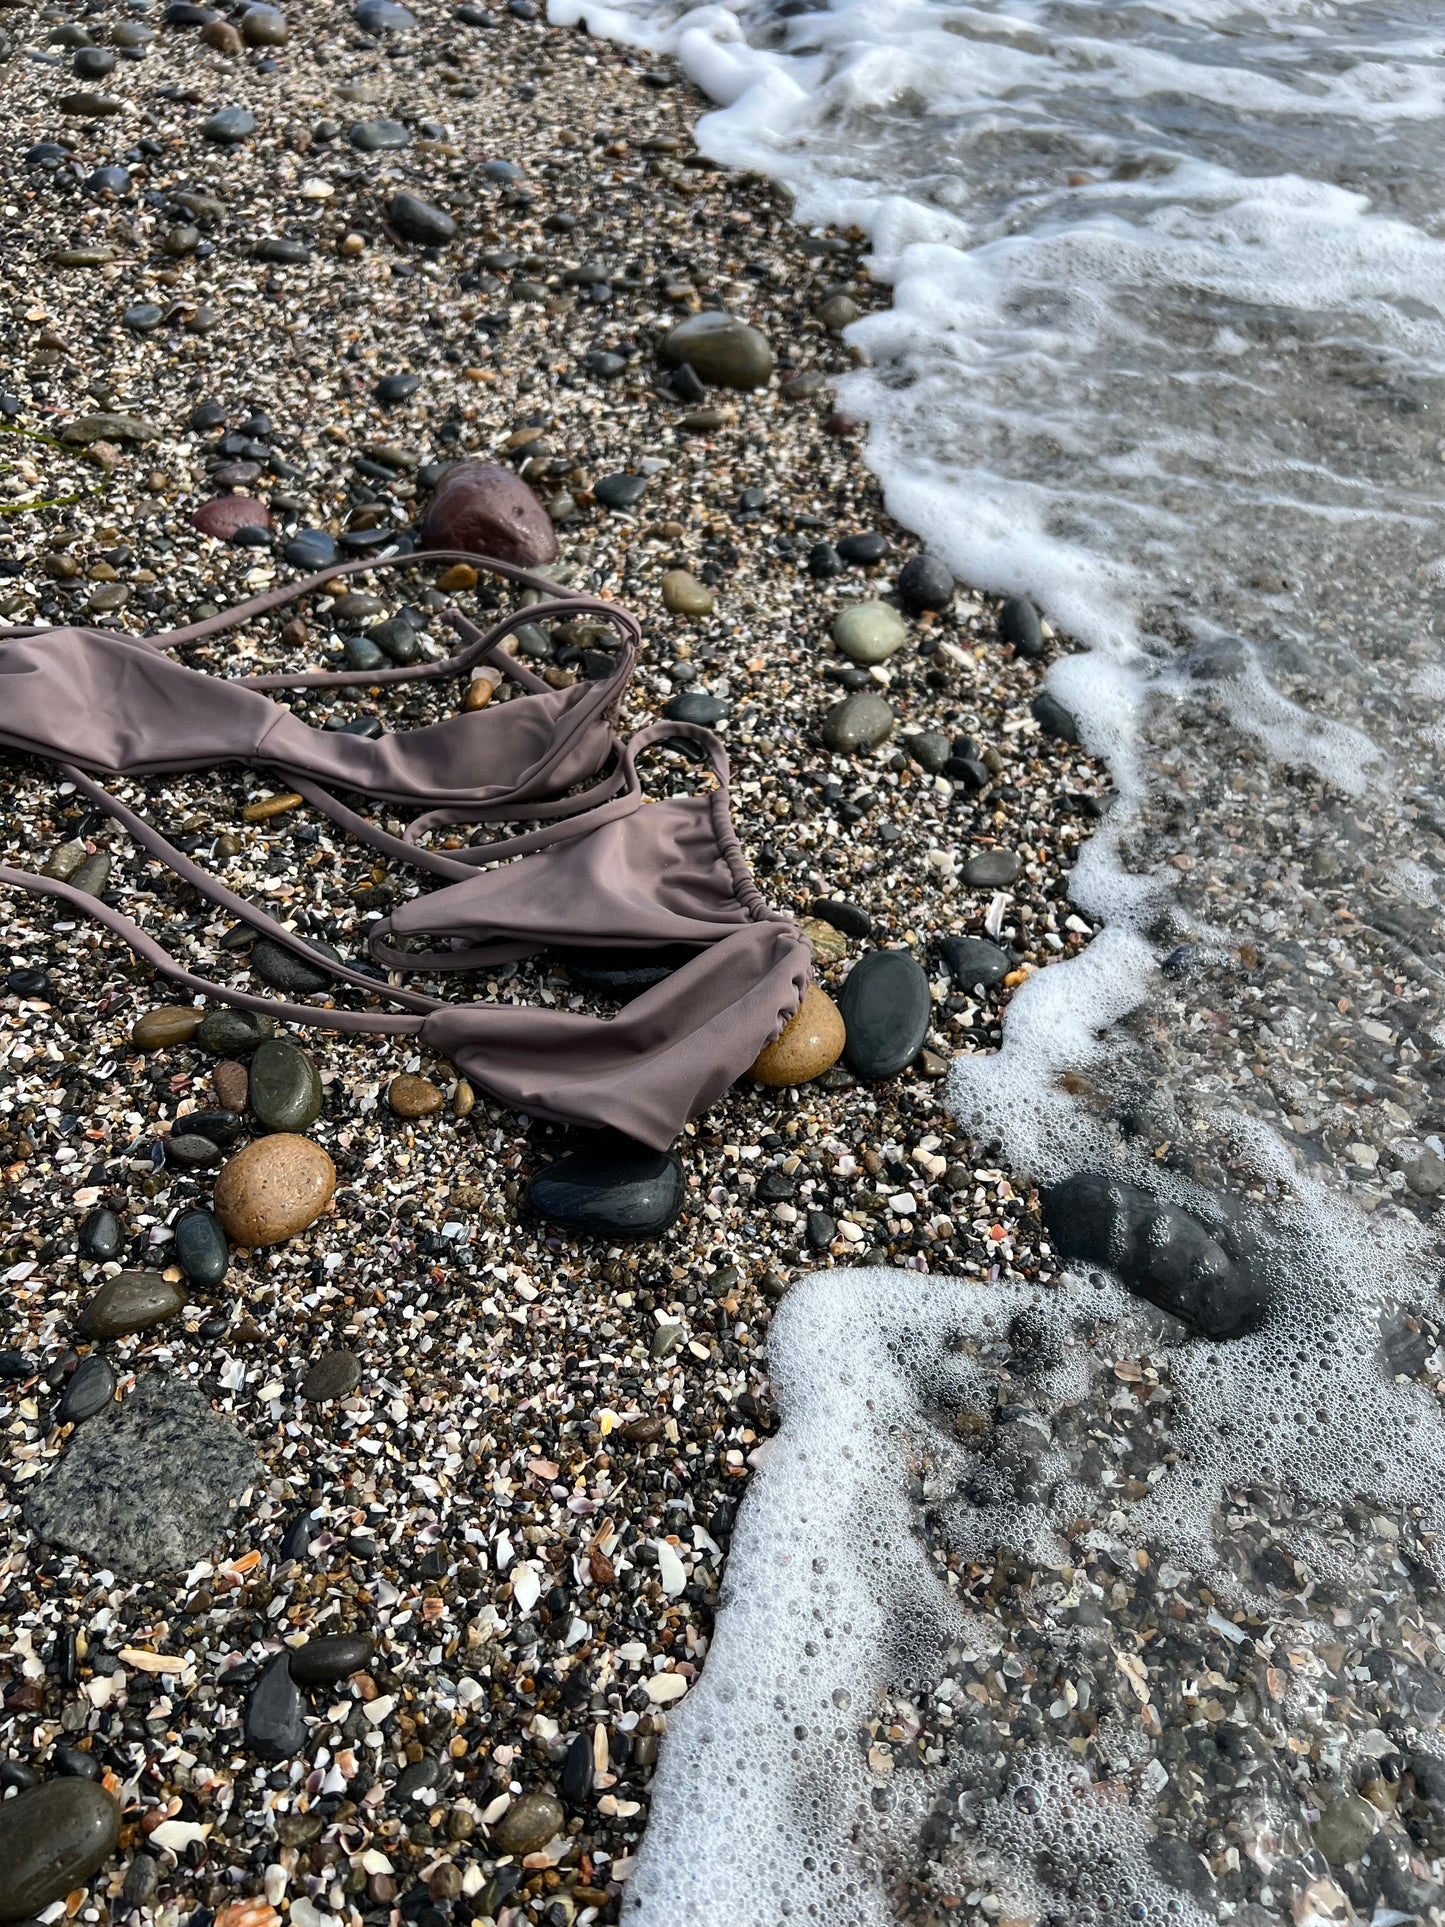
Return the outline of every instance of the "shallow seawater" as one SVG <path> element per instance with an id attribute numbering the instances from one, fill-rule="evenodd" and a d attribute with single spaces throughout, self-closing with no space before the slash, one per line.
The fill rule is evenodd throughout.
<path id="1" fill-rule="evenodd" d="M 1049 687 L 1111 767 L 1119 800 L 1073 874 L 1075 900 L 1108 927 L 1083 956 L 1035 975 L 1013 1000 L 1000 1053 L 957 1063 L 950 1093 L 962 1129 L 1021 1179 L 1047 1186 L 1078 1170 L 1104 1171 L 1188 1211 L 1257 1282 L 1267 1314 L 1251 1336 L 1210 1341 L 1122 1291 L 1116 1275 L 1080 1261 L 1045 1286 L 982 1286 L 864 1272 L 812 1280 L 783 1310 L 772 1355 L 786 1426 L 743 1512 L 716 1647 L 667 1747 L 631 1917 L 653 1923 L 888 1922 L 1445 1922 L 1445 1563 L 1437 1199 L 1445 1194 L 1441 752 L 1445 599 L 1445 15 L 1421 4 L 934 4 L 920 0 L 692 7 L 553 0 L 552 14 L 671 51 L 721 106 L 699 130 L 704 151 L 789 185 L 806 225 L 863 225 L 894 304 L 849 330 L 870 363 L 841 384 L 893 510 L 973 587 L 1029 595 L 1080 649 L 1054 664 Z"/>

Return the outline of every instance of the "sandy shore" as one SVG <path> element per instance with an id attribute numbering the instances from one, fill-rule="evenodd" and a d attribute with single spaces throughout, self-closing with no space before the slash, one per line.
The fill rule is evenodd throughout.
<path id="1" fill-rule="evenodd" d="M 287 44 L 228 54 L 154 12 L 8 14 L 5 267 L 6 420 L 44 438 L 97 409 L 152 424 L 154 437 L 79 451 L 7 439 L 0 609 L 9 622 L 76 620 L 155 631 L 296 575 L 279 553 L 293 528 L 406 527 L 432 464 L 474 454 L 517 462 L 552 507 L 570 580 L 638 609 L 649 643 L 623 722 L 639 727 L 684 687 L 726 702 L 739 834 L 772 901 L 801 916 L 822 896 L 862 906 L 878 942 L 912 947 L 936 986 L 930 1056 L 894 1083 L 858 1089 L 841 1070 L 790 1094 L 741 1086 L 687 1133 L 688 1210 L 660 1244 L 616 1250 L 570 1243 L 520 1214 L 523 1183 L 556 1138 L 483 1100 L 458 1117 L 451 1070 L 390 1042 L 304 1033 L 325 1087 L 314 1135 L 338 1165 L 336 1209 L 301 1238 L 235 1264 L 212 1300 L 106 1349 L 122 1385 L 191 1382 L 252 1442 L 265 1471 L 212 1557 L 187 1574 L 141 1580 L 34 1540 L 20 1519 L 27 1491 L 69 1447 L 55 1397 L 88 1345 L 75 1314 L 103 1274 L 75 1245 L 86 1210 L 108 1203 L 126 1224 L 125 1262 L 164 1269 L 170 1222 L 210 1184 L 165 1162 L 178 1114 L 213 1103 L 208 1056 L 186 1044 L 143 1056 L 127 1042 L 136 1017 L 173 996 L 118 944 L 38 901 L 5 899 L 4 968 L 22 974 L 0 1001 L 0 1152 L 8 1186 L 1 1344 L 20 1354 L 0 1395 L 6 1428 L 0 1597 L 4 1756 L 24 1769 L 97 1773 L 125 1804 L 122 1840 L 80 1904 L 88 1921 L 152 1907 L 165 1925 L 229 1908 L 232 1927 L 329 1920 L 611 1921 L 641 1832 L 667 1704 L 703 1664 L 734 1512 L 771 1417 L 764 1352 L 771 1309 L 799 1272 L 845 1258 L 984 1276 L 1035 1276 L 1036 1216 L 983 1148 L 958 1138 L 940 1104 L 946 1058 L 996 1045 L 1007 984 L 982 1001 L 948 982 L 940 940 L 993 928 L 1024 972 L 1087 940 L 1063 893 L 1101 779 L 1082 752 L 1042 736 L 1030 712 L 1042 669 L 1001 642 L 996 607 L 963 591 L 889 665 L 894 739 L 853 761 L 828 755 L 817 728 L 840 689 L 828 625 L 844 601 L 886 594 L 914 544 L 890 523 L 829 385 L 850 354 L 817 313 L 838 291 L 877 304 L 848 236 L 800 236 L 771 189 L 698 163 L 688 132 L 702 103 L 651 60 L 505 14 L 479 26 L 425 3 L 415 31 L 370 38 L 339 4 L 292 6 Z M 220 770 L 116 791 L 256 901 L 354 956 L 375 907 L 415 887 L 305 810 L 247 824 L 267 774 Z M 30 864 L 75 835 L 112 856 L 115 899 L 202 971 L 251 984 L 228 926 L 26 758 L 5 759 L 0 851 Z M 352 1630 L 376 1642 L 366 1673 L 312 1697 L 304 1754 L 260 1761 L 242 1738 L 247 1690 L 283 1641 Z M 682 314 L 718 306 L 745 316 L 808 383 L 683 403 L 659 381 L 655 343 Z M 274 551 L 223 545 L 193 528 L 216 438 L 187 425 L 202 399 L 216 398 L 279 528 Z M 192 654 L 210 669 L 339 660 L 337 623 L 317 604 L 285 638 L 276 620 Z M 975 738 L 995 778 L 981 795 L 929 775 L 904 746 L 919 729 Z M 143 56 L 81 79 L 50 27 L 81 20 L 100 44 L 122 20 L 157 29 Z M 434 252 L 399 244 L 381 217 L 403 187 L 453 212 L 461 236 Z M 462 691 L 433 683 L 353 704 L 398 729 L 449 711 Z M 887 538 L 882 560 L 819 580 L 806 565 L 815 544 L 866 531 Z M 312 1362 L 339 1347 L 361 1360 L 360 1385 L 331 1405 L 298 1398 Z M 448 1090 L 444 1113 L 409 1123 L 387 1107 L 388 1080 L 411 1068 Z M 960 882 L 957 860 L 995 845 L 1018 853 L 1019 880 L 1002 893 Z M 568 998 L 571 986 L 545 962 L 496 975 L 477 995 Z M 683 564 L 716 591 L 706 618 L 665 614 L 659 579 Z M 649 477 L 635 508 L 608 512 L 593 485 L 618 471 Z M 354 586 L 433 616 L 423 585 L 390 574 Z M 388 119 L 406 128 L 406 147 L 360 152 L 345 130 Z M 234 105 L 257 122 L 234 146 L 205 139 L 201 122 Z M 868 944 L 833 933 L 817 958 L 831 986 Z M 535 1794 L 538 1838 L 507 1852 L 506 1815 Z M 377 379 L 413 370 L 421 386 L 399 406 L 377 402 Z M 120 104 L 103 114 L 65 112 L 61 97 L 87 88 Z M 82 183 L 116 164 L 133 170 L 122 198 Z M 276 237 L 305 242 L 305 261 L 257 259 Z M 583 359 L 601 350 L 627 364 L 604 380 Z M 310 1512 L 297 1557 L 281 1541 Z"/>

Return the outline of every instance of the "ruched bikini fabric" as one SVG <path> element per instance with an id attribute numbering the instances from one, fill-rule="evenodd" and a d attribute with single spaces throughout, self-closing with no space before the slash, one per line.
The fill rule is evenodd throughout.
<path id="1" fill-rule="evenodd" d="M 0 882 L 59 900 L 112 929 L 163 973 L 210 997 L 300 1024 L 347 1031 L 414 1034 L 490 1095 L 525 1114 L 566 1124 L 610 1126 L 661 1150 L 741 1075 L 797 1008 L 811 969 L 811 946 L 797 924 L 768 907 L 749 874 L 728 813 L 728 763 L 718 738 L 689 723 L 656 723 L 623 745 L 614 727 L 641 636 L 637 620 L 606 600 L 557 596 L 555 584 L 507 564 L 444 550 L 347 564 L 153 640 L 80 627 L 0 629 L 0 745 L 51 759 L 77 788 L 204 896 L 338 977 L 402 1006 L 406 1014 L 348 1012 L 288 1003 L 217 985 L 185 968 L 121 912 L 59 881 L 0 864 Z M 205 872 L 93 779 L 205 768 L 218 763 L 265 764 L 344 829 L 389 855 L 449 881 L 403 905 L 371 933 L 372 956 L 396 972 L 476 969 L 528 958 L 553 945 L 626 950 L 695 945 L 696 955 L 611 1017 L 494 1003 L 446 1002 L 337 964 Z M 467 646 L 444 661 L 378 671 L 289 673 L 225 680 L 189 668 L 165 653 L 281 607 L 340 575 L 400 562 L 466 561 L 545 594 L 549 621 L 583 614 L 610 622 L 624 637 L 612 677 L 555 691 L 499 647 L 508 634 L 537 615 L 525 608 L 483 634 L 455 609 L 448 616 Z M 489 660 L 521 689 L 513 700 L 375 739 L 313 728 L 269 697 L 268 689 L 382 684 L 459 675 Z M 638 757 L 665 741 L 690 742 L 713 769 L 715 789 L 651 802 L 642 789 Z M 444 853 L 418 841 L 432 828 L 531 820 L 537 828 Z M 397 837 L 329 794 L 328 783 L 363 797 L 421 811 Z M 396 940 L 425 939 L 425 952 L 400 948 Z"/>

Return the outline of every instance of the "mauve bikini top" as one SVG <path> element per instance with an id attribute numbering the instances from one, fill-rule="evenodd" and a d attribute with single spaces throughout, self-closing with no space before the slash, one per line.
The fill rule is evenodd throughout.
<path id="1" fill-rule="evenodd" d="M 329 973 L 403 1006 L 407 1015 L 322 1010 L 216 985 L 189 971 L 122 913 L 62 881 L 0 865 L 0 882 L 58 899 L 109 926 L 159 970 L 205 995 L 300 1024 L 371 1033 L 414 1033 L 502 1103 L 553 1122 L 611 1126 L 661 1150 L 751 1065 L 797 1007 L 811 971 L 811 946 L 797 924 L 768 907 L 749 874 L 727 812 L 728 761 L 712 733 L 681 721 L 655 724 L 622 745 L 613 725 L 641 635 L 635 618 L 604 600 L 556 597 L 549 581 L 487 558 L 435 551 L 348 564 L 152 640 L 75 627 L 0 631 L 0 743 L 52 759 L 73 784 L 203 895 Z M 372 956 L 396 970 L 465 969 L 519 959 L 560 943 L 618 950 L 695 945 L 691 958 L 609 1018 L 517 1005 L 443 1002 L 338 963 L 225 887 L 86 774 L 86 769 L 130 776 L 210 766 L 217 762 L 260 762 L 280 769 L 294 788 L 344 828 L 387 854 L 452 881 L 408 902 L 371 933 Z M 183 666 L 163 652 L 278 608 L 343 573 L 399 562 L 467 561 L 546 594 L 548 619 L 583 614 L 608 620 L 625 638 L 613 676 L 555 691 L 498 647 L 537 611 L 524 608 L 484 635 L 455 610 L 448 614 L 467 646 L 445 661 L 372 672 L 304 672 L 221 680 Z M 388 683 L 459 674 L 487 658 L 524 689 L 525 698 L 372 740 L 308 726 L 262 693 L 265 689 Z M 642 751 L 669 740 L 696 744 L 716 775 L 713 791 L 649 802 L 636 767 Z M 416 842 L 430 827 L 532 818 L 539 828 L 447 853 Z M 398 838 L 339 802 L 317 779 L 423 811 Z M 393 944 L 393 937 L 441 937 L 444 947 L 417 954 Z"/>

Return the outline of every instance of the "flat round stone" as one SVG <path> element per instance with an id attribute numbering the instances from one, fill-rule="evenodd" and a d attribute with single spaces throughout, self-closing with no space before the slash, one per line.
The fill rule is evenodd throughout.
<path id="1" fill-rule="evenodd" d="M 1004 603 L 1000 616 L 1000 627 L 1004 640 L 1013 646 L 1018 654 L 1028 658 L 1038 658 L 1044 653 L 1045 643 L 1040 618 L 1033 604 L 1025 597 L 1011 597 Z"/>
<path id="2" fill-rule="evenodd" d="M 83 1256 L 97 1262 L 112 1260 L 119 1254 L 123 1240 L 123 1227 L 120 1219 L 114 1211 L 102 1206 L 92 1210 L 83 1221 L 78 1234 L 78 1249 Z"/>
<path id="3" fill-rule="evenodd" d="M 972 887 L 1002 888 L 1012 884 L 1020 874 L 1022 866 L 1016 852 L 1002 849 L 989 849 L 970 858 L 961 866 L 959 874 L 962 881 Z"/>
<path id="4" fill-rule="evenodd" d="M 218 109 L 202 122 L 201 131 L 204 138 L 216 144 L 237 144 L 247 139 L 257 128 L 256 118 L 246 109 L 236 105 Z"/>
<path id="5" fill-rule="evenodd" d="M 671 366 L 687 363 L 704 382 L 744 390 L 753 390 L 768 383 L 774 368 L 774 355 L 768 340 L 759 330 L 723 311 L 706 311 L 689 317 L 672 328 L 664 339 L 660 351 L 662 360 Z"/>
<path id="6" fill-rule="evenodd" d="M 420 1076 L 403 1074 L 393 1079 L 388 1090 L 388 1101 L 393 1112 L 400 1117 L 412 1119 L 430 1115 L 441 1110 L 445 1100 L 441 1089 L 430 1080 Z"/>
<path id="7" fill-rule="evenodd" d="M 81 1361 L 67 1382 L 55 1414 L 60 1423 L 80 1423 L 104 1410 L 114 1399 L 118 1382 L 114 1371 L 106 1358 L 99 1354 L 92 1354 Z"/>
<path id="8" fill-rule="evenodd" d="M 848 1038 L 842 1055 L 847 1066 L 858 1077 L 876 1079 L 894 1076 L 914 1060 L 926 1037 L 932 1013 L 928 977 L 913 955 L 903 950 L 877 950 L 861 958 L 850 973 L 840 994 L 839 1006 Z"/>
<path id="9" fill-rule="evenodd" d="M 79 1329 L 88 1337 L 99 1339 L 120 1337 L 144 1330 L 177 1315 L 184 1307 L 186 1295 L 180 1286 L 155 1273 L 123 1271 L 109 1280 L 88 1302 L 77 1321 Z"/>
<path id="10" fill-rule="evenodd" d="M 756 1082 L 773 1089 L 801 1085 L 820 1075 L 837 1061 L 845 1046 L 844 1022 L 834 1001 L 817 984 L 808 984 L 799 1006 L 778 1037 L 762 1051 L 751 1069 Z"/>
<path id="11" fill-rule="evenodd" d="M 162 1006 L 143 1014 L 130 1028 L 130 1042 L 136 1048 L 146 1050 L 159 1049 L 189 1040 L 197 1034 L 207 1016 L 205 1009 L 193 1006 Z"/>
<path id="12" fill-rule="evenodd" d="M 237 1057 L 250 1055 L 261 1043 L 273 1035 L 275 1026 L 271 1019 L 261 1014 L 237 1009 L 223 1008 L 207 1013 L 195 1033 L 197 1044 L 217 1057 Z"/>
<path id="13" fill-rule="evenodd" d="M 565 1823 L 565 1809 L 560 1801 L 548 1794 L 528 1793 L 516 1798 L 495 1826 L 493 1838 L 498 1851 L 511 1855 L 523 1855 L 537 1851 L 558 1834 Z"/>
<path id="14" fill-rule="evenodd" d="M 327 568 L 337 561 L 339 553 L 336 542 L 327 531 L 316 529 L 300 530 L 286 542 L 283 552 L 285 559 L 296 567 L 312 572 Z"/>
<path id="15" fill-rule="evenodd" d="M 291 1650 L 289 1667 L 293 1680 L 305 1686 L 339 1682 L 364 1669 L 371 1663 L 375 1653 L 374 1641 L 362 1634 L 333 1634 L 310 1638 L 303 1646 Z"/>
<path id="16" fill-rule="evenodd" d="M 1005 951 L 987 940 L 960 935 L 946 937 L 941 947 L 943 957 L 955 985 L 960 989 L 991 988 L 1003 980 L 1015 966 Z"/>
<path id="17" fill-rule="evenodd" d="M 945 564 L 931 556 L 920 554 L 910 558 L 898 575 L 895 592 L 905 608 L 915 613 L 931 610 L 938 611 L 947 607 L 953 597 L 955 585 L 952 573 Z"/>
<path id="18" fill-rule="evenodd" d="M 215 1211 L 231 1240 L 250 1249 L 280 1243 L 304 1231 L 330 1203 L 335 1187 L 335 1168 L 322 1147 L 299 1135 L 278 1134 L 257 1140 L 235 1155 L 221 1170 L 214 1191 Z"/>
<path id="19" fill-rule="evenodd" d="M 656 1151 L 613 1130 L 600 1130 L 584 1145 L 534 1174 L 528 1188 L 528 1202 L 540 1216 L 581 1234 L 625 1239 L 657 1237 L 679 1216 L 685 1196 L 685 1182 L 680 1162 L 673 1153 Z"/>
<path id="20" fill-rule="evenodd" d="M 309 1053 L 287 1040 L 269 1039 L 259 1045 L 250 1061 L 249 1102 L 252 1113 L 269 1132 L 300 1133 L 321 1114 L 322 1090 L 319 1073 Z"/>
<path id="21" fill-rule="evenodd" d="M 99 1784 L 83 1778 L 56 1777 L 0 1804 L 0 1921 L 13 1922 L 32 1918 L 84 1885 L 109 1859 L 119 1841 L 121 1808 Z"/>
<path id="22" fill-rule="evenodd" d="M 664 573 L 660 584 L 663 603 L 669 612 L 698 616 L 707 615 L 712 609 L 716 600 L 713 591 L 686 570 L 674 569 Z"/>
<path id="23" fill-rule="evenodd" d="M 349 1395 L 360 1382 L 362 1374 L 361 1360 L 352 1352 L 337 1349 L 322 1354 L 307 1371 L 299 1387 L 299 1395 L 309 1404 L 324 1404 Z"/>
<path id="24" fill-rule="evenodd" d="M 229 1266 L 229 1250 L 224 1230 L 218 1218 L 210 1211 L 198 1208 L 183 1213 L 174 1226 L 174 1245 L 177 1259 L 189 1280 L 196 1285 L 212 1288 L 223 1281 Z"/>
<path id="25" fill-rule="evenodd" d="M 269 529 L 271 522 L 270 512 L 264 503 L 242 495 L 229 494 L 216 497 L 200 506 L 191 516 L 192 524 L 199 532 L 219 540 L 230 540 L 241 530 L 247 528 Z"/>
<path id="26" fill-rule="evenodd" d="M 836 754 L 854 754 L 860 749 L 878 747 L 893 731 L 895 716 L 890 704 L 880 696 L 868 691 L 855 691 L 830 708 L 823 719 L 822 732 L 825 745 Z"/>
<path id="27" fill-rule="evenodd" d="M 833 638 L 841 652 L 850 660 L 864 666 L 880 664 L 893 655 L 908 639 L 908 626 L 890 604 L 873 600 L 849 605 L 839 612 L 833 623 Z"/>

